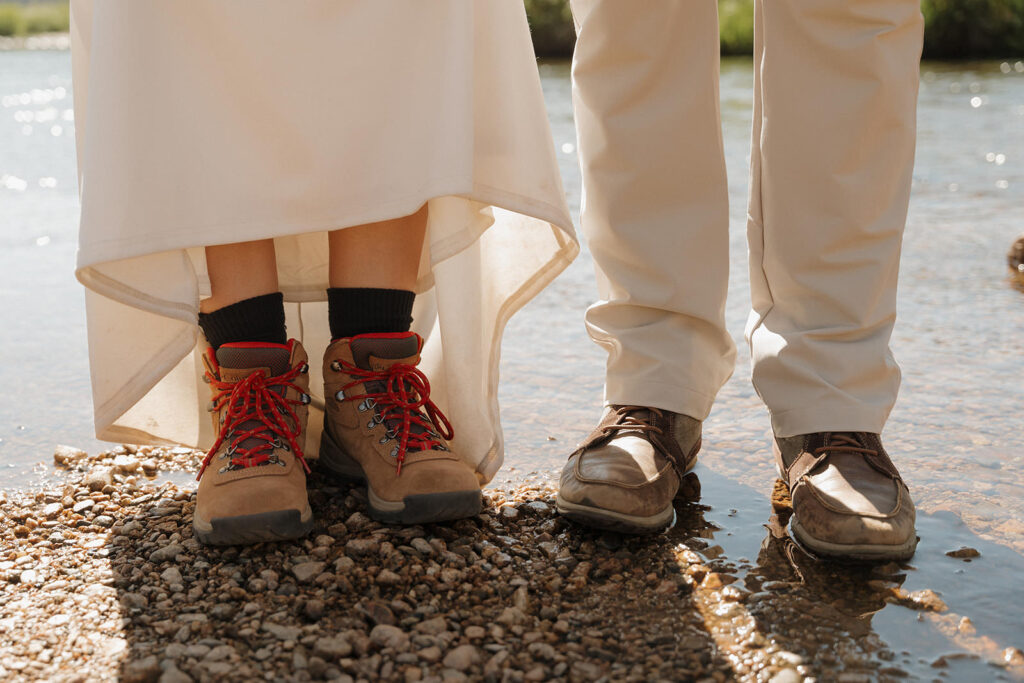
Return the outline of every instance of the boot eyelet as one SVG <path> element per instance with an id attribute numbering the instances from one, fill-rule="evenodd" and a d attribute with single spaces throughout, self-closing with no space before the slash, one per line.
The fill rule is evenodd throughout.
<path id="1" fill-rule="evenodd" d="M 309 366 L 308 363 L 303 363 L 300 373 L 305 374 L 307 374 L 309 370 Z"/>
<path id="2" fill-rule="evenodd" d="M 396 447 L 394 448 L 393 448 L 390 454 L 391 457 L 397 457 L 398 453 L 398 448 Z"/>
<path id="3" fill-rule="evenodd" d="M 229 468 L 230 467 L 226 466 L 224 467 L 223 467 L 218 470 L 218 474 L 222 474 L 226 473 L 229 469 Z"/>
<path id="4" fill-rule="evenodd" d="M 335 395 L 336 400 L 342 401 L 346 398 L 343 390 L 339 390 Z"/>
<path id="5" fill-rule="evenodd" d="M 371 429 L 371 430 L 375 427 L 377 423 L 374 419 L 371 419 L 367 424 L 367 429 Z"/>
<path id="6" fill-rule="evenodd" d="M 339 361 L 335 360 L 336 361 L 332 361 L 330 365 L 330 369 L 336 372 L 341 372 L 342 368 Z"/>
<path id="7" fill-rule="evenodd" d="M 365 412 L 368 408 L 365 401 L 364 401 L 357 406 L 357 410 L 360 412 Z"/>
<path id="8" fill-rule="evenodd" d="M 303 393 L 300 398 L 301 404 L 305 405 L 309 405 L 311 402 L 311 397 L 309 394 Z"/>

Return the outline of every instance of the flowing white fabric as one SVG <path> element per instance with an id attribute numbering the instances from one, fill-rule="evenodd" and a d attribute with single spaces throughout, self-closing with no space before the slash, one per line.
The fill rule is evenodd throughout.
<path id="1" fill-rule="evenodd" d="M 86 287 L 91 366 L 97 435 L 107 440 L 208 446 L 214 437 L 204 408 L 209 388 L 199 381 L 197 312 L 200 298 L 209 294 L 203 246 L 274 237 L 290 335 L 302 341 L 313 360 L 311 382 L 315 392 L 305 452 L 315 458 L 322 419 L 318 358 L 329 341 L 325 292 L 328 282 L 327 231 L 406 215 L 428 203 L 428 233 L 421 264 L 413 328 L 427 338 L 422 366 L 432 382 L 432 397 L 456 426 L 453 445 L 487 482 L 501 465 L 503 446 L 497 398 L 500 339 L 507 319 L 567 266 L 579 250 L 560 181 L 523 6 L 514 0 L 475 2 L 471 0 L 299 0 L 214 0 L 191 4 L 167 0 L 72 0 L 72 31 L 82 213 L 77 276 Z"/>

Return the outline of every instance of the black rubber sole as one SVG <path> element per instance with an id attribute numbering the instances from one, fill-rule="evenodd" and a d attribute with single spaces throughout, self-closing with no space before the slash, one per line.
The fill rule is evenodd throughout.
<path id="1" fill-rule="evenodd" d="M 368 496 L 368 511 L 371 518 L 384 523 L 410 525 L 457 520 L 478 515 L 482 509 L 482 494 L 480 490 L 445 492 L 406 496 L 400 503 L 384 500 L 375 494 L 358 462 L 347 454 L 331 437 L 325 426 L 321 441 L 319 464 L 337 477 L 350 482 L 366 484 Z"/>
<path id="2" fill-rule="evenodd" d="M 263 542 L 276 542 L 296 539 L 305 536 L 313 529 L 314 521 L 311 511 L 305 519 L 300 511 L 292 509 L 212 519 L 207 526 L 202 520 L 194 518 L 193 523 L 194 534 L 199 542 L 209 545 L 245 545 Z"/>

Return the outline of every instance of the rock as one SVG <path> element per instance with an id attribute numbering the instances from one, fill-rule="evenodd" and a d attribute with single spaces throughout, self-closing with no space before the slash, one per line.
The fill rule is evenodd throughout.
<path id="1" fill-rule="evenodd" d="M 399 628 L 395 626 L 384 624 L 378 624 L 370 631 L 370 639 L 373 644 L 380 648 L 390 648 L 399 652 L 407 650 L 409 645 L 409 636 Z"/>
<path id="2" fill-rule="evenodd" d="M 447 623 L 445 617 L 439 616 L 421 622 L 415 626 L 416 631 L 428 635 L 437 635 L 446 631 L 447 629 Z"/>
<path id="3" fill-rule="evenodd" d="M 177 668 L 175 664 L 172 662 L 163 668 L 163 672 L 159 679 L 159 683 L 192 683 L 192 677 Z"/>
<path id="4" fill-rule="evenodd" d="M 803 680 L 803 676 L 793 669 L 789 668 L 785 668 L 776 673 L 770 680 L 770 683 L 799 683 Z"/>
<path id="5" fill-rule="evenodd" d="M 459 646 L 450 651 L 443 659 L 443 665 L 461 672 L 465 672 L 480 661 L 480 656 L 475 646 L 466 644 Z"/>
<path id="6" fill-rule="evenodd" d="M 58 445 L 55 449 L 53 457 L 56 465 L 63 467 L 69 467 L 88 457 L 88 453 L 86 451 L 66 445 Z"/>
<path id="7" fill-rule="evenodd" d="M 74 503 L 72 510 L 75 514 L 81 514 L 95 505 L 95 501 L 89 499 L 85 499 Z"/>
<path id="8" fill-rule="evenodd" d="M 291 572 L 300 583 L 307 583 L 321 574 L 326 566 L 326 562 L 313 561 L 298 564 L 292 567 Z"/>
<path id="9" fill-rule="evenodd" d="M 402 578 L 396 573 L 388 569 L 384 569 L 379 572 L 375 580 L 378 585 L 385 586 L 394 586 L 402 584 L 403 582 Z"/>
<path id="10" fill-rule="evenodd" d="M 890 602 L 894 602 L 910 608 L 925 611 L 941 612 L 946 611 L 947 606 L 935 592 L 929 589 L 925 589 L 908 593 L 901 589 L 893 591 L 892 594 L 886 597 L 886 601 Z"/>
<path id="11" fill-rule="evenodd" d="M 510 506 L 505 507 L 501 508 L 500 513 L 501 517 L 506 520 L 516 520 L 519 516 L 519 510 L 514 507 Z"/>
<path id="12" fill-rule="evenodd" d="M 352 647 L 348 640 L 340 636 L 322 637 L 316 640 L 314 647 L 314 655 L 326 661 L 335 661 L 341 658 L 349 656 L 352 652 Z"/>
<path id="13" fill-rule="evenodd" d="M 161 563 L 175 559 L 177 556 L 184 553 L 184 549 L 180 544 L 172 543 L 158 549 L 150 554 L 149 558 L 152 563 Z"/>
<path id="14" fill-rule="evenodd" d="M 960 559 L 971 559 L 979 557 L 982 554 L 977 550 L 968 546 L 963 546 L 956 550 L 948 551 L 946 555 L 953 558 Z"/>
<path id="15" fill-rule="evenodd" d="M 557 656 L 557 653 L 553 646 L 547 643 L 539 642 L 533 642 L 528 647 L 528 652 L 536 659 L 549 662 L 555 660 Z"/>
<path id="16" fill-rule="evenodd" d="M 166 583 L 170 585 L 179 584 L 183 584 L 183 578 L 180 571 L 177 567 L 173 566 L 165 570 L 161 574 L 161 579 Z"/>
<path id="17" fill-rule="evenodd" d="M 141 467 L 139 461 L 132 457 L 127 455 L 119 455 L 115 457 L 113 464 L 113 471 L 119 474 L 130 474 L 139 471 Z"/>
<path id="18" fill-rule="evenodd" d="M 1015 647 L 1009 647 L 1002 651 L 1002 659 L 1007 665 L 1017 667 L 1024 667 L 1024 651 Z"/>
<path id="19" fill-rule="evenodd" d="M 538 516 L 547 517 L 550 513 L 550 506 L 544 502 L 535 500 L 526 503 L 519 507 Z"/>
<path id="20" fill-rule="evenodd" d="M 435 663 L 440 661 L 442 653 L 440 648 L 436 646 L 431 646 L 418 651 L 417 656 L 421 659 L 429 663 Z"/>
<path id="21" fill-rule="evenodd" d="M 298 640 L 302 632 L 301 628 L 294 626 L 288 626 L 271 623 L 263 623 L 262 629 L 273 636 L 277 639 L 283 641 L 294 641 Z"/>
<path id="22" fill-rule="evenodd" d="M 64 509 L 63 504 L 56 502 L 46 505 L 43 509 L 42 514 L 47 519 L 52 519 L 58 516 Z"/>
<path id="23" fill-rule="evenodd" d="M 469 626 L 464 629 L 464 635 L 471 640 L 478 640 L 482 639 L 486 636 L 486 632 L 484 628 L 479 626 Z"/>
<path id="24" fill-rule="evenodd" d="M 317 621 L 321 619 L 324 613 L 325 606 L 323 601 L 318 599 L 312 599 L 307 601 L 303 608 L 303 613 L 306 618 L 311 621 Z"/>
<path id="25" fill-rule="evenodd" d="M 523 625 L 529 622 L 529 617 L 520 609 L 516 607 L 506 607 L 496 621 L 501 624 L 509 626 L 516 625 Z"/>
<path id="26" fill-rule="evenodd" d="M 358 559 L 377 554 L 379 550 L 379 546 L 378 542 L 372 539 L 361 539 L 352 539 L 347 542 L 345 546 L 345 553 L 352 558 Z"/>
<path id="27" fill-rule="evenodd" d="M 112 526 L 115 522 L 114 518 L 106 515 L 99 515 L 93 519 L 93 523 L 101 527 L 108 528 Z"/>
<path id="28" fill-rule="evenodd" d="M 105 487 L 113 484 L 113 480 L 111 470 L 106 468 L 95 468 L 88 473 L 85 478 L 84 483 L 89 490 L 94 491 L 101 491 Z"/>
<path id="29" fill-rule="evenodd" d="M 162 673 L 156 656 L 150 656 L 143 659 L 130 662 L 124 667 L 121 681 L 125 683 L 151 683 L 157 681 Z"/>
<path id="30" fill-rule="evenodd" d="M 435 549 L 423 538 L 418 537 L 413 539 L 409 542 L 411 546 L 424 557 L 429 557 L 435 554 Z"/>

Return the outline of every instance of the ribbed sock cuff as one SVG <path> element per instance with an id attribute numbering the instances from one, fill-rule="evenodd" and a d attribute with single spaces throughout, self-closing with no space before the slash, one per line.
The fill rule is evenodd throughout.
<path id="1" fill-rule="evenodd" d="M 372 333 L 396 333 L 409 331 L 412 321 L 412 310 L 416 293 L 405 290 L 369 288 L 329 288 L 327 292 L 329 322 L 332 339 L 337 339 Z"/>
<path id="2" fill-rule="evenodd" d="M 199 323 L 208 341 L 215 349 L 226 343 L 243 342 L 287 343 L 287 337 L 282 293 L 278 292 L 247 299 L 211 312 L 199 314 Z"/>

